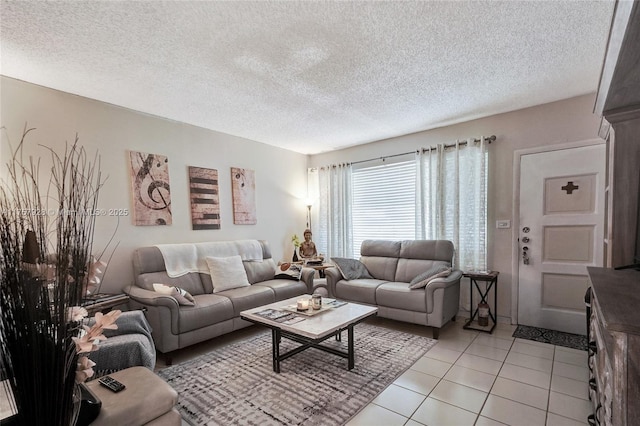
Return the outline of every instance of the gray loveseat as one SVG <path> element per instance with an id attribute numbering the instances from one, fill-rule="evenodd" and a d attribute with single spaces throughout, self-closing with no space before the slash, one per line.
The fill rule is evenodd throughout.
<path id="1" fill-rule="evenodd" d="M 230 289 L 215 293 L 210 274 L 201 272 L 190 272 L 178 277 L 170 277 L 167 271 L 164 255 L 157 246 L 144 247 L 136 249 L 133 256 L 134 284 L 126 290 L 131 299 L 130 304 L 133 309 L 146 308 L 145 315 L 152 329 L 153 340 L 158 351 L 165 353 L 189 346 L 250 325 L 252 324 L 239 318 L 240 312 L 248 309 L 312 292 L 314 270 L 303 268 L 300 280 L 282 279 L 274 279 L 276 267 L 267 241 L 246 240 L 245 242 L 235 242 L 240 247 L 253 243 L 252 247 L 261 247 L 262 260 L 258 261 L 242 261 L 250 286 Z M 153 283 L 160 283 L 184 289 L 193 296 L 194 306 L 180 305 L 175 297 L 154 292 Z M 220 242 L 220 244 L 230 244 L 234 242 Z"/>
<path id="2" fill-rule="evenodd" d="M 437 339 L 439 335 L 439 329 L 450 320 L 455 320 L 459 307 L 460 281 L 463 272 L 454 269 L 447 278 L 437 278 L 421 289 L 410 289 L 410 282 L 417 276 L 433 267 L 437 261 L 447 262 L 450 267 L 454 254 L 454 247 L 452 242 L 444 240 L 419 240 L 401 241 L 367 240 L 362 243 L 360 262 L 365 266 L 372 278 L 361 278 L 346 280 L 338 268 L 330 268 L 325 271 L 330 297 L 378 306 L 378 316 L 433 327 L 433 337 Z"/>

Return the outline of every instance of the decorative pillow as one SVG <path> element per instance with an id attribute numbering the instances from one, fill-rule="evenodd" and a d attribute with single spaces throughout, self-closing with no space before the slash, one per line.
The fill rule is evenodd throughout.
<path id="1" fill-rule="evenodd" d="M 292 263 L 282 263 L 281 265 L 277 266 L 275 275 L 274 279 L 287 279 L 299 281 L 301 276 L 302 269 L 301 265 Z"/>
<path id="2" fill-rule="evenodd" d="M 363 278 L 373 278 L 370 274 L 365 265 L 361 262 L 359 260 L 346 258 L 331 258 L 331 260 L 338 269 L 342 275 L 344 279 L 349 280 Z"/>
<path id="3" fill-rule="evenodd" d="M 244 266 L 240 255 L 226 257 L 206 257 L 205 259 L 210 271 L 213 288 L 213 293 L 218 293 L 226 290 L 243 287 L 250 286 Z"/>
<path id="4" fill-rule="evenodd" d="M 431 267 L 431 268 L 415 277 L 410 283 L 410 289 L 418 289 L 426 287 L 431 281 L 437 278 L 446 277 L 451 274 L 451 269 L 449 265 L 443 262 L 439 262 Z"/>
<path id="5" fill-rule="evenodd" d="M 185 290 L 175 286 L 169 286 L 164 284 L 158 283 L 153 284 L 154 291 L 163 294 L 169 295 L 175 298 L 180 305 L 187 306 L 195 306 L 195 300 L 191 294 Z"/>

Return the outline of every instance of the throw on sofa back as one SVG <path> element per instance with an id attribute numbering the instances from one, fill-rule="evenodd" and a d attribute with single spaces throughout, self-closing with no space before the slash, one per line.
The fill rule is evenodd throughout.
<path id="1" fill-rule="evenodd" d="M 186 290 L 193 295 L 197 295 L 205 293 L 212 293 L 213 289 L 210 274 L 191 272 L 177 278 L 171 278 L 167 274 L 163 256 L 160 250 L 155 246 L 136 248 L 133 257 L 134 278 L 137 286 L 153 291 L 153 283 L 161 283 L 172 286 L 177 286 Z M 272 258 L 270 247 L 267 241 L 259 240 L 262 248 L 263 262 L 243 261 L 248 279 L 251 284 L 273 278 L 275 269 L 275 264 Z"/>
<path id="2" fill-rule="evenodd" d="M 180 277 L 174 278 L 168 276 L 162 254 L 158 248 L 154 246 L 149 247 L 142 247 L 135 250 L 133 255 L 134 277 L 137 286 L 149 290 L 153 291 L 153 283 L 160 283 L 172 286 L 177 286 L 187 291 L 193 295 L 205 294 L 205 290 L 199 273 L 189 273 Z"/>
<path id="3" fill-rule="evenodd" d="M 454 249 L 453 242 L 445 240 L 413 240 L 397 241 L 375 240 L 365 240 L 361 247 L 361 261 L 367 268 L 374 278 L 399 282 L 409 282 L 416 276 L 432 267 L 435 261 L 443 261 L 452 264 Z"/>

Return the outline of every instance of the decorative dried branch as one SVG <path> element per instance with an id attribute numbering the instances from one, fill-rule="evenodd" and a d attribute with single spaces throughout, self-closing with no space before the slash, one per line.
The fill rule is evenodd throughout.
<path id="1" fill-rule="evenodd" d="M 9 145 L 12 152 L 11 160 L 7 165 L 8 179 L 0 188 L 0 338 L 1 367 L 13 397 L 12 403 L 20 424 L 73 424 L 75 411 L 73 398 L 77 359 L 76 348 L 72 338 L 79 332 L 80 322 L 70 320 L 68 313 L 70 308 L 80 304 L 94 237 L 95 217 L 99 191 L 103 184 L 100 171 L 100 159 L 97 155 L 91 160 L 78 142 L 77 135 L 73 144 L 67 145 L 62 157 L 48 147 L 51 154 L 51 178 L 44 192 L 40 180 L 40 159 L 29 158 L 25 162 L 24 149 L 27 135 L 35 129 L 25 127 L 20 142 L 15 150 Z M 40 255 L 37 264 L 27 264 L 23 256 L 22 246 L 28 230 L 36 232 Z"/>

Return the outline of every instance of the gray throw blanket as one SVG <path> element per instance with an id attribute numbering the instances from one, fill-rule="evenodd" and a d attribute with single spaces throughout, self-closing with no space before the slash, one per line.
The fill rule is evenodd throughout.
<path id="1" fill-rule="evenodd" d="M 151 328 L 142 311 L 127 311 L 122 313 L 116 321 L 119 329 L 113 330 L 103 330 L 107 340 L 101 341 L 98 345 L 99 349 L 88 354 L 89 359 L 96 363 L 94 378 L 133 366 L 143 366 L 153 370 L 156 362 L 156 354 L 151 332 Z M 93 325 L 93 319 L 89 320 L 88 326 Z"/>

